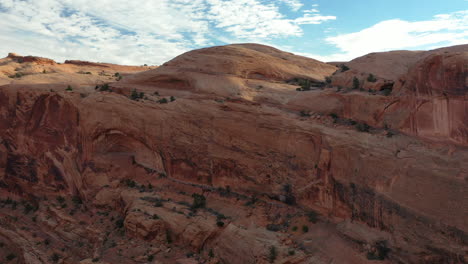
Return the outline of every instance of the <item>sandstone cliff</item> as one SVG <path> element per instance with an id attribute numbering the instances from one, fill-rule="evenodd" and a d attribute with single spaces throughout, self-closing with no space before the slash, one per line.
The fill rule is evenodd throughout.
<path id="1" fill-rule="evenodd" d="M 373 263 L 376 259 L 386 263 L 465 263 L 467 247 L 467 205 L 466 193 L 468 170 L 466 94 L 466 54 L 459 51 L 430 56 L 392 73 L 400 82 L 389 95 L 325 87 L 325 78 L 337 71 L 337 67 L 253 43 L 204 49 L 186 53 L 156 69 L 129 75 L 101 90 L 104 79 L 89 79 L 79 83 L 69 92 L 61 82 L 51 81 L 45 84 L 14 82 L 0 88 L 0 217 L 1 257 L 13 257 L 19 263 L 77 262 L 130 263 Z M 439 72 L 451 78 L 439 78 Z"/>

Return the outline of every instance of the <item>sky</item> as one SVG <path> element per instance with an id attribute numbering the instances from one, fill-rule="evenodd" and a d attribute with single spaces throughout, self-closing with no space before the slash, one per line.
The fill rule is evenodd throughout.
<path id="1" fill-rule="evenodd" d="M 407 49 L 412 50 L 423 50 L 468 43 L 468 0 L 275 0 L 85 0 L 0 0 L 0 57 L 6 56 L 8 52 L 52 58 L 59 62 L 69 59 L 76 59 L 132 65 L 159 65 L 187 51 L 211 46 L 235 43 L 259 43 L 323 61 L 346 61 L 373 52 Z"/>

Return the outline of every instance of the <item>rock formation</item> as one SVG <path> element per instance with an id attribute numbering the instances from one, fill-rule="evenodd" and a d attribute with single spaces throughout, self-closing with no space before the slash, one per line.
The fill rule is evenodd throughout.
<path id="1" fill-rule="evenodd" d="M 247 263 L 375 263 L 467 263 L 467 181 L 468 177 L 467 54 L 461 47 L 447 48 L 422 57 L 400 56 L 403 52 L 384 54 L 385 60 L 373 53 L 376 63 L 368 69 L 364 62 L 346 63 L 350 69 L 342 74 L 339 67 L 256 44 L 237 44 L 188 52 L 155 69 L 134 68 L 121 78 L 111 74 L 115 68 L 82 63 L 60 65 L 55 68 L 57 77 L 38 80 L 40 72 L 15 79 L 0 88 L 0 258 L 23 263 Z M 392 82 L 392 92 L 379 91 L 381 86 L 367 90 L 338 88 L 339 79 L 347 72 L 373 74 L 384 83 Z M 75 77 L 73 90 L 67 89 L 60 76 Z"/>

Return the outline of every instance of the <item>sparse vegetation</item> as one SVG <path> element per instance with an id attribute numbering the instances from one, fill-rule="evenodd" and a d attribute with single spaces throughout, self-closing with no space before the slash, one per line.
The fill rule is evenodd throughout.
<path id="1" fill-rule="evenodd" d="M 278 255 L 277 250 L 275 246 L 271 246 L 269 249 L 269 254 L 268 259 L 270 263 L 274 263 L 275 259 L 276 261 L 277 255 Z"/>
<path id="2" fill-rule="evenodd" d="M 334 123 L 338 123 L 337 122 L 339 118 L 339 116 L 335 113 L 330 113 L 330 117 L 334 120 Z"/>
<path id="3" fill-rule="evenodd" d="M 101 86 L 96 86 L 95 89 L 101 91 L 107 91 L 112 92 L 112 91 L 109 86 L 108 84 L 104 84 Z"/>
<path id="4" fill-rule="evenodd" d="M 300 116 L 303 117 L 310 117 L 311 115 L 310 116 L 310 111 L 301 110 L 300 112 Z"/>
<path id="5" fill-rule="evenodd" d="M 124 219 L 121 218 L 121 219 L 116 220 L 115 224 L 116 228 L 120 229 L 124 227 Z"/>
<path id="6" fill-rule="evenodd" d="M 55 263 L 57 263 L 60 259 L 60 255 L 56 254 L 58 253 L 53 253 L 51 257 L 51 261 Z"/>
<path id="7" fill-rule="evenodd" d="M 372 82 L 373 82 L 373 83 L 377 81 L 377 79 L 372 73 L 368 75 L 370 76 L 367 77 L 367 81 Z"/>
<path id="8" fill-rule="evenodd" d="M 130 99 L 133 100 L 143 99 L 144 97 L 144 92 L 139 92 L 135 89 L 133 89 L 130 96 Z"/>
<path id="9" fill-rule="evenodd" d="M 353 80 L 352 89 L 359 89 L 360 85 L 360 82 L 358 78 L 357 77 L 353 77 Z"/>
<path id="10" fill-rule="evenodd" d="M 345 72 L 349 70 L 350 68 L 347 66 L 343 64 L 339 67 L 341 68 L 341 72 Z"/>
<path id="11" fill-rule="evenodd" d="M 332 79 L 331 76 L 327 76 L 326 78 L 325 76 L 325 81 L 327 84 L 331 84 L 332 83 Z"/>
<path id="12" fill-rule="evenodd" d="M 165 98 L 163 98 L 158 101 L 160 104 L 164 104 L 168 103 L 168 100 Z"/>
<path id="13" fill-rule="evenodd" d="M 363 123 L 359 122 L 360 123 L 356 123 L 355 128 L 356 126 L 357 131 L 362 132 L 369 132 L 370 128 L 370 127 L 367 123 Z"/>
<path id="14" fill-rule="evenodd" d="M 266 228 L 268 231 L 277 232 L 281 230 L 281 226 L 280 225 L 272 224 L 268 224 L 266 227 Z"/>
<path id="15" fill-rule="evenodd" d="M 171 103 L 172 102 L 176 100 L 174 96 L 171 96 L 170 99 Z"/>
<path id="16" fill-rule="evenodd" d="M 212 249 L 210 249 L 208 255 L 210 258 L 214 258 L 214 253 Z"/>
<path id="17" fill-rule="evenodd" d="M 307 215 L 309 222 L 313 223 L 317 223 L 318 222 L 318 218 L 319 214 L 317 212 L 313 211 L 309 211 L 307 214 Z"/>
<path id="18" fill-rule="evenodd" d="M 387 246 L 387 242 L 382 240 L 383 241 L 377 241 L 372 248 L 367 254 L 367 259 L 372 260 L 385 260 L 391 250 Z"/>
<path id="19" fill-rule="evenodd" d="M 298 227 L 297 226 L 293 226 L 292 229 L 292 231 L 296 232 L 298 229 Z"/>
<path id="20" fill-rule="evenodd" d="M 73 91 L 73 89 L 69 84 L 66 89 L 66 91 Z"/>
<path id="21" fill-rule="evenodd" d="M 201 194 L 196 194 L 196 193 L 192 195 L 193 199 L 193 204 L 192 202 L 191 208 L 192 210 L 196 210 L 200 208 L 205 208 L 206 204 L 206 197 Z"/>
<path id="22" fill-rule="evenodd" d="M 12 253 L 10 253 L 10 254 L 6 256 L 6 259 L 7 261 L 11 261 L 16 258 L 16 255 Z"/>

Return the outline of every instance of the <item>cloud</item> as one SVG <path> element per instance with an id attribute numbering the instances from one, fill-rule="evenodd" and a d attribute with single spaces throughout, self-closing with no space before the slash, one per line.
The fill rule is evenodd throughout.
<path id="1" fill-rule="evenodd" d="M 347 34 L 343 34 L 326 38 L 327 42 L 338 48 L 342 52 L 320 57 L 328 61 L 337 60 L 348 60 L 373 52 L 385 51 L 403 49 L 421 49 L 429 47 L 433 48 L 468 43 L 468 11 L 453 12 L 455 13 L 436 15 L 430 20 L 413 22 L 396 19 L 388 20 L 380 22 L 370 27 L 357 32 Z"/>
<path id="2" fill-rule="evenodd" d="M 298 11 L 303 5 L 300 0 L 280 0 L 276 1 L 258 0 L 161 0 L 155 1 L 133 0 L 0 0 L 0 38 L 3 43 L 0 47 L 0 52 L 5 54 L 10 51 L 50 57 L 57 60 L 76 59 L 96 60 L 124 64 L 159 64 L 190 49 L 211 45 L 219 39 L 230 39 L 247 42 L 290 37 L 298 37 L 304 34 L 301 26 L 305 24 L 319 24 L 331 19 L 331 16 L 298 12 L 287 15 L 280 11 L 280 5 L 285 5 L 293 11 Z"/>
<path id="3" fill-rule="evenodd" d="M 292 10 L 297 11 L 304 6 L 303 5 L 299 0 L 279 0 L 279 1 L 284 3 L 288 5 Z"/>

